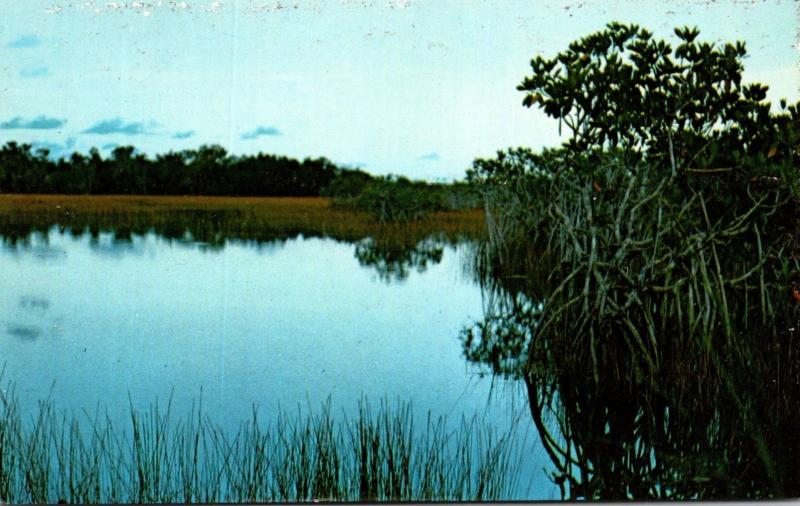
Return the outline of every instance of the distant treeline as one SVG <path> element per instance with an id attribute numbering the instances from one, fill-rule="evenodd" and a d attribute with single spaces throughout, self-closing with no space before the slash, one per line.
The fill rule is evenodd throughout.
<path id="1" fill-rule="evenodd" d="M 325 158 L 298 160 L 286 157 L 259 153 L 252 156 L 232 156 L 221 146 L 203 146 L 198 149 L 161 154 L 152 159 L 128 146 L 115 148 L 108 157 L 103 157 L 97 149 L 92 149 L 88 155 L 76 152 L 69 157 L 53 160 L 45 149 L 32 151 L 32 145 L 9 142 L 0 149 L 0 193 L 114 194 L 163 195 L 207 195 L 314 196 L 331 183 L 341 169 Z"/>
<path id="2" fill-rule="evenodd" d="M 373 176 L 361 170 L 341 167 L 324 158 L 307 158 L 302 161 L 288 157 L 260 153 L 255 155 L 233 156 L 220 146 L 202 146 L 195 150 L 173 151 L 150 158 L 129 146 L 115 148 L 107 158 L 94 148 L 87 154 L 75 152 L 71 156 L 53 160 L 46 149 L 33 150 L 32 145 L 8 142 L 0 150 L 0 193 L 77 194 L 250 196 L 325 196 L 333 199 L 337 205 L 370 212 L 381 221 L 417 219 L 429 212 L 477 206 L 479 201 L 473 186 L 465 183 L 437 184 L 410 180 L 403 177 Z"/>

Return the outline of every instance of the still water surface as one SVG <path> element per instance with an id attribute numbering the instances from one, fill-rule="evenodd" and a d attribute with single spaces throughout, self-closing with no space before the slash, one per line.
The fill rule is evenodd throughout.
<path id="1" fill-rule="evenodd" d="M 223 426 L 234 428 L 250 416 L 254 403 L 265 413 L 278 406 L 316 410 L 329 397 L 335 413 L 355 413 L 359 398 L 410 400 L 421 419 L 427 411 L 457 421 L 462 416 L 485 415 L 501 430 L 520 417 L 525 449 L 523 489 L 517 492 L 519 498 L 558 498 L 557 491 L 546 477 L 547 458 L 535 443 L 524 387 L 485 376 L 464 360 L 459 330 L 484 316 L 481 290 L 466 268 L 469 245 L 443 246 L 441 257 L 420 269 L 410 268 L 407 276 L 387 276 L 357 259 L 356 245 L 317 238 L 302 238 L 266 244 L 227 241 L 222 248 L 209 248 L 199 243 L 168 240 L 151 233 L 120 242 L 111 234 L 73 236 L 54 230 L 33 236 L 28 244 L 0 248 L 0 269 L 5 281 L 0 287 L 0 355 L 5 366 L 4 383 L 11 379 L 24 406 L 32 408 L 36 401 L 51 395 L 59 408 L 69 411 L 108 409 L 110 416 L 124 417 L 131 405 L 144 408 L 156 399 L 163 404 L 171 395 L 173 413 L 184 413 L 202 396 L 203 412 Z"/>

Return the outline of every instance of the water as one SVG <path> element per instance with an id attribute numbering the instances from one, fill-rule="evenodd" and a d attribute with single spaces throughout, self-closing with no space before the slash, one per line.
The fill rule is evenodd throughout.
<path id="1" fill-rule="evenodd" d="M 0 249 L 0 355 L 5 366 L 4 381 L 13 380 L 24 407 L 32 408 L 38 400 L 50 396 L 60 409 L 74 412 L 107 409 L 112 418 L 125 416 L 131 404 L 139 408 L 171 398 L 173 412 L 184 413 L 201 397 L 205 414 L 224 427 L 235 428 L 251 414 L 254 403 L 266 414 L 278 407 L 316 410 L 328 398 L 336 413 L 354 414 L 360 397 L 410 400 L 416 412 L 447 416 L 453 421 L 478 414 L 491 420 L 501 430 L 519 416 L 527 433 L 523 486 L 514 496 L 529 499 L 559 497 L 543 471 L 548 459 L 535 442 L 524 388 L 514 383 L 482 376 L 464 358 L 458 332 L 466 325 L 483 317 L 481 289 L 464 268 L 469 245 L 442 245 L 436 253 L 400 270 L 371 262 L 355 244 L 320 238 L 298 238 L 272 243 L 226 241 L 222 247 L 211 248 L 198 242 L 169 240 L 151 233 L 120 241 L 111 234 L 71 236 L 55 229 L 33 236 L 28 244 Z"/>

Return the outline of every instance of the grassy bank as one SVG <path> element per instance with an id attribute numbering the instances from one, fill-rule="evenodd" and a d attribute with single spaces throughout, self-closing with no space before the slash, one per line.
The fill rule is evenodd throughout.
<path id="1" fill-rule="evenodd" d="M 410 222 L 381 224 L 370 214 L 333 206 L 330 199 L 319 197 L 213 197 L 191 196 L 85 196 L 63 195 L 22 195 L 0 194 L 0 230 L 7 238 L 24 237 L 35 231 L 44 231 L 56 225 L 78 234 L 88 232 L 94 235 L 102 231 L 113 231 L 123 237 L 127 234 L 153 231 L 165 237 L 179 239 L 188 235 L 193 239 L 215 245 L 226 240 L 251 240 L 261 242 L 291 238 L 301 234 L 307 237 L 328 237 L 345 241 L 356 241 L 371 237 L 394 243 L 415 244 L 432 234 L 443 234 L 452 241 L 461 236 L 475 237 L 484 231 L 484 213 L 478 210 L 442 211 L 429 214 L 423 219 Z"/>
<path id="2" fill-rule="evenodd" d="M 255 413 L 235 431 L 226 431 L 203 415 L 201 409 L 192 409 L 185 418 L 175 419 L 168 406 L 159 408 L 157 402 L 144 412 L 131 408 L 127 425 L 117 427 L 108 417 L 59 414 L 52 400 L 42 401 L 36 413 L 22 413 L 12 387 L 0 402 L 0 501 L 14 503 L 57 503 L 252 502 L 275 501 L 494 500 L 511 499 L 519 479 L 520 452 L 515 446 L 515 430 L 499 432 L 480 418 L 463 419 L 453 429 L 444 418 L 427 417 L 422 423 L 415 421 L 410 404 L 381 402 L 377 407 L 362 399 L 356 418 L 333 418 L 329 402 L 316 412 L 305 415 L 283 411 L 267 424 Z"/>

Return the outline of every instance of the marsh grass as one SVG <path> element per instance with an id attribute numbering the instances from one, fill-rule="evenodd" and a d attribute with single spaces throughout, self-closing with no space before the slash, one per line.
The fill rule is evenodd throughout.
<path id="1" fill-rule="evenodd" d="M 428 214 L 424 219 L 400 223 L 381 223 L 368 213 L 335 207 L 330 199 L 319 197 L 249 197 L 34 195 L 0 195 L 0 228 L 6 241 L 24 240 L 33 232 L 45 232 L 55 225 L 78 236 L 88 231 L 93 237 L 104 231 L 112 231 L 122 239 L 131 234 L 142 234 L 153 231 L 167 238 L 181 240 L 188 238 L 215 246 L 222 246 L 226 240 L 265 242 L 292 238 L 301 234 L 306 237 L 330 237 L 337 240 L 353 242 L 370 237 L 394 243 L 415 244 L 432 234 L 442 233 L 452 240 L 465 236 L 474 238 L 484 232 L 484 214 L 479 210 L 441 211 Z"/>
<path id="2" fill-rule="evenodd" d="M 264 424 L 254 406 L 252 417 L 233 431 L 226 431 L 202 414 L 202 405 L 193 406 L 185 418 L 175 419 L 170 402 L 164 407 L 154 403 L 144 412 L 130 407 L 129 422 L 124 428 L 114 424 L 108 414 L 59 415 L 52 400 L 41 401 L 35 414 L 22 413 L 12 384 L 0 398 L 0 501 L 12 503 L 126 503 L 307 501 L 486 500 L 512 499 L 520 478 L 521 448 L 516 442 L 516 424 L 501 432 L 479 417 L 464 418 L 452 429 L 445 418 L 428 415 L 422 426 L 416 424 L 410 403 L 381 401 L 377 406 L 362 399 L 355 417 L 333 417 L 329 401 L 314 413 L 279 411 L 272 422 Z"/>

